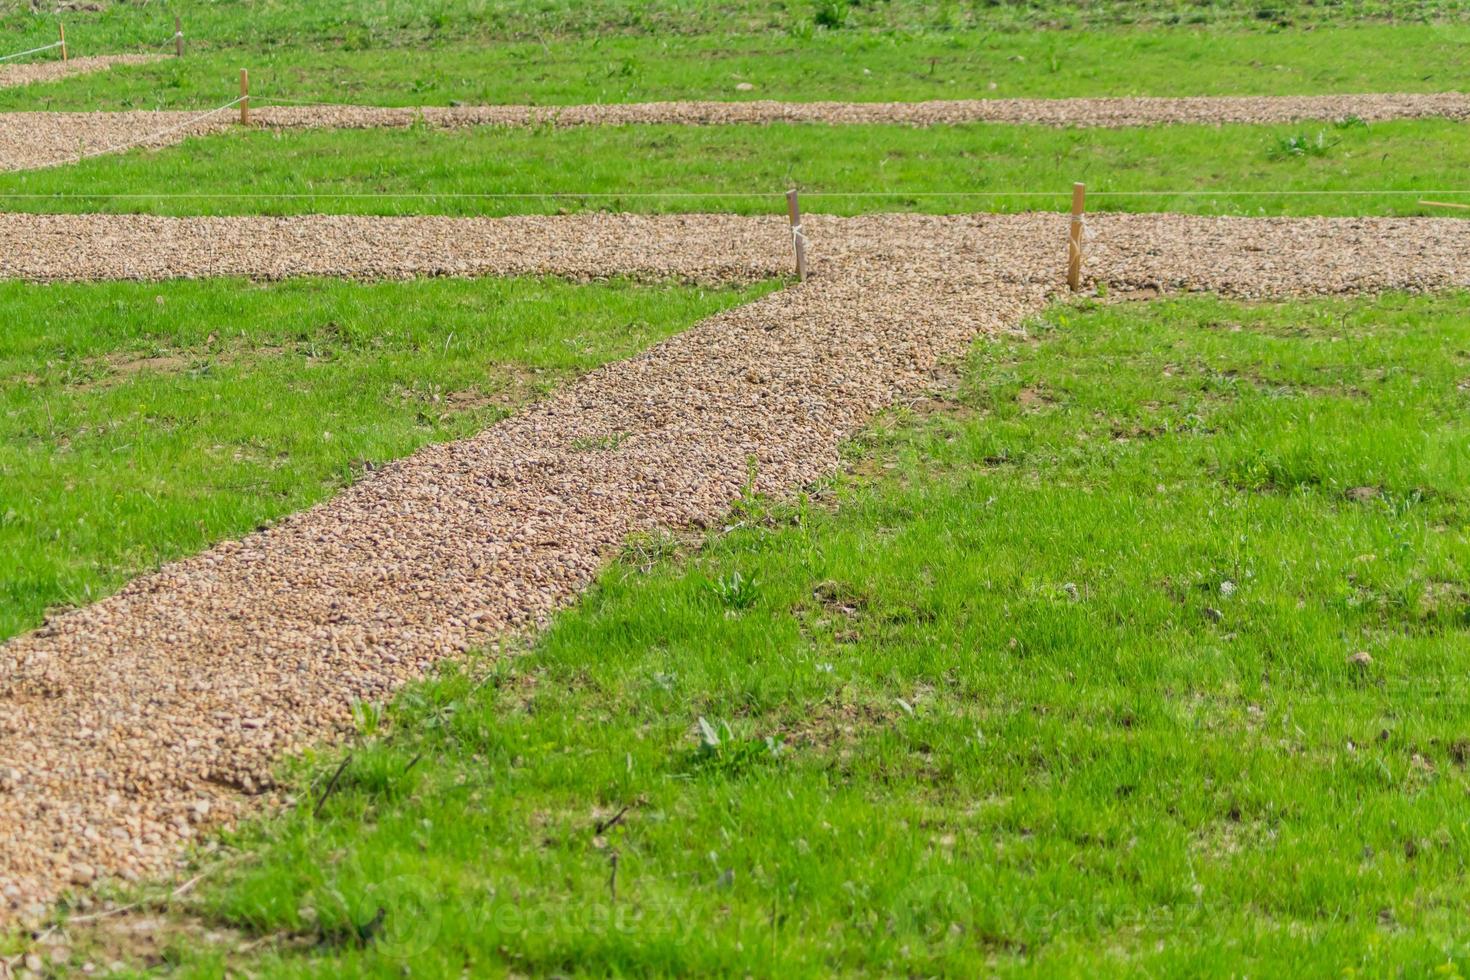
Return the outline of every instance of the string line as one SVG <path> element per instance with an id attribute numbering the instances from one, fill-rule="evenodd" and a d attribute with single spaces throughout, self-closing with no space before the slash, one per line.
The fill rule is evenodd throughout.
<path id="1" fill-rule="evenodd" d="M 694 199 L 725 198 L 760 199 L 785 196 L 785 191 L 633 191 L 455 192 L 451 191 L 347 192 L 325 190 L 305 192 L 178 192 L 82 193 L 0 192 L 0 198 L 46 200 L 79 199 L 322 199 L 527 199 L 572 198 Z M 1142 190 L 1088 191 L 1088 197 L 1290 196 L 1470 196 L 1470 189 L 1410 190 L 1394 189 L 1346 189 L 1342 190 Z M 1048 191 L 946 191 L 924 192 L 892 191 L 801 191 L 803 198 L 905 198 L 1070 197 L 1071 190 Z M 126 143 L 91 151 L 73 160 L 99 155 L 147 142 L 231 108 L 243 101 L 244 96 L 170 127 Z"/>
<path id="2" fill-rule="evenodd" d="M 28 50 L 0 56 L 0 62 L 1 62 L 41 52 L 60 47 L 62 43 L 60 40 L 46 45 Z"/>
<path id="3" fill-rule="evenodd" d="M 198 122 L 234 107 L 244 101 L 248 96 L 241 96 L 225 104 L 155 132 L 127 141 L 102 148 L 86 151 L 74 156 L 55 161 L 51 166 L 60 166 L 75 163 L 94 157 L 112 153 L 142 145 L 164 136 L 193 125 Z M 107 197 L 115 195 L 84 195 L 66 195 L 81 198 L 98 196 Z M 13 197 L 18 195 L 6 195 Z"/>

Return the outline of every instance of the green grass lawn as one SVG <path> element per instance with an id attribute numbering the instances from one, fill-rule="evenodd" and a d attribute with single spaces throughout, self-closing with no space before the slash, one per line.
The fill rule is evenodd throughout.
<path id="1" fill-rule="evenodd" d="M 236 132 L 197 138 L 180 147 L 96 158 L 72 167 L 0 174 L 0 204 L 9 210 L 134 211 L 167 214 L 223 214 L 328 212 L 482 214 L 538 213 L 576 210 L 783 212 L 786 187 L 801 186 L 807 210 L 822 212 L 1027 210 L 1066 207 L 1073 181 L 1087 181 L 1094 210 L 1169 210 L 1225 214 L 1415 214 L 1432 212 L 1416 203 L 1423 192 L 1469 200 L 1470 148 L 1462 122 L 1410 120 L 1378 124 L 1304 124 L 1292 126 L 1178 126 L 1116 130 L 1067 130 L 1035 126 L 977 125 L 935 127 L 790 125 L 707 127 L 667 126 Z M 1135 196 L 1129 191 L 1170 191 L 1185 195 Z M 587 192 L 600 195 L 583 199 L 540 195 Z M 1291 196 L 1279 191 L 1350 192 Z"/>
<path id="2" fill-rule="evenodd" d="M 566 378 L 638 350 L 722 308 L 751 299 L 765 288 L 712 290 L 615 282 L 584 287 L 551 280 L 434 280 L 373 284 L 305 280 L 269 285 L 219 280 L 157 284 L 0 285 L 0 468 L 0 640 L 38 624 L 45 609 L 96 600 L 140 572 L 321 500 L 369 466 L 402 456 L 426 442 L 464 437 L 512 411 Z"/>
<path id="3" fill-rule="evenodd" d="M 1203 297 L 1144 305 L 1055 307 L 1022 338 L 978 342 L 954 393 L 886 417 L 852 447 L 853 474 L 793 505 L 746 499 L 725 528 L 702 538 L 644 538 L 521 656 L 471 664 L 406 691 L 385 715 L 372 711 L 336 790 L 313 812 L 339 756 L 296 767 L 298 806 L 233 838 L 256 859 L 228 865 L 175 908 L 158 954 L 188 975 L 214 975 L 225 963 L 277 976 L 548 974 L 955 975 L 1026 972 L 1318 976 L 1464 970 L 1470 731 L 1465 679 L 1470 636 L 1470 423 L 1470 321 L 1464 294 L 1245 306 Z M 114 955 L 117 939 L 105 928 L 75 940 L 78 957 Z M 199 938 L 206 928 L 234 936 L 224 945 Z"/>
<path id="4" fill-rule="evenodd" d="M 1463 90 L 1470 86 L 1470 25 L 1362 25 L 1293 31 L 1177 30 L 869 32 L 839 31 L 797 33 L 602 36 L 543 45 L 539 40 L 467 43 L 450 35 L 430 46 L 395 47 L 376 37 L 360 44 L 295 42 L 273 46 L 269 33 L 249 35 L 259 47 L 197 50 L 182 59 L 76 77 L 52 84 L 0 90 L 0 110 L 214 107 L 236 97 L 238 69 L 249 68 L 256 99 L 277 98 L 374 104 L 525 103 L 556 104 L 674 99 L 903 100 L 1034 96 L 1260 94 Z M 124 50 L 107 39 L 90 37 L 82 25 L 68 27 L 72 50 L 79 54 Z M 54 39 L 54 25 L 46 36 L 15 38 L 13 50 Z M 160 40 L 172 32 L 159 26 Z"/>
<path id="5" fill-rule="evenodd" d="M 72 33 L 118 47 L 160 44 L 173 32 L 173 15 L 179 14 L 195 46 L 267 49 L 288 45 L 405 47 L 467 38 L 482 42 L 532 39 L 543 42 L 623 36 L 648 37 L 747 34 L 949 34 L 971 31 L 1079 30 L 1112 27 L 1242 29 L 1267 36 L 1291 27 L 1311 28 L 1355 22 L 1406 25 L 1463 23 L 1470 15 L 1470 5 L 1461 0 L 1404 3 L 1393 0 L 1279 0 L 1267 5 L 1254 0 L 928 0 L 738 0 L 716 4 L 703 0 L 319 0 L 308 5 L 288 0 L 177 0 L 166 5 L 104 1 L 96 4 L 29 3 L 7 5 L 0 13 L 0 35 L 17 42 L 52 40 L 58 16 L 70 25 Z"/>

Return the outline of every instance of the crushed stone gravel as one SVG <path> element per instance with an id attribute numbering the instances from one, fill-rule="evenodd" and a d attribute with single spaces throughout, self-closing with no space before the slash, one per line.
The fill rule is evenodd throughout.
<path id="1" fill-rule="evenodd" d="M 785 216 L 726 221 L 709 216 L 641 216 L 601 213 L 480 219 L 330 215 L 173 218 L 138 215 L 87 215 L 0 213 L 0 277 L 36 280 L 159 279 L 182 277 L 240 276 L 261 279 L 308 275 L 379 279 L 445 275 L 555 275 L 584 281 L 620 274 L 703 283 L 744 282 L 785 274 L 789 265 L 774 246 L 790 238 Z M 720 225 L 720 238 L 708 236 L 713 224 Z"/>
<path id="2" fill-rule="evenodd" d="M 1303 96 L 1244 96 L 937 100 L 910 102 L 790 102 L 762 100 L 736 102 L 690 101 L 559 106 L 481 106 L 382 108 L 339 105 L 267 106 L 259 111 L 260 124 L 280 128 L 327 126 L 345 128 L 424 124 L 447 127 L 479 125 L 594 125 L 667 124 L 704 125 L 791 123 L 933 125 L 986 122 L 1082 127 L 1117 127 L 1191 123 L 1272 123 L 1357 117 L 1366 122 L 1425 117 L 1470 118 L 1470 97 L 1459 93 Z"/>
<path id="3" fill-rule="evenodd" d="M 35 83 L 56 81 L 67 77 L 111 69 L 112 67 L 145 64 L 159 60 L 163 56 L 155 54 L 116 54 L 108 55 L 73 57 L 64 62 L 54 57 L 50 60 L 22 63 L 0 64 L 0 89 Z"/>
<path id="4" fill-rule="evenodd" d="M 725 102 L 691 101 L 560 106 L 511 105 L 395 108 L 340 105 L 267 105 L 261 98 L 252 113 L 252 125 L 279 129 L 405 127 L 418 124 L 447 128 L 486 125 L 597 125 L 666 124 L 703 125 L 795 123 L 844 125 L 881 123 L 920 126 L 984 122 L 1080 127 L 1117 127 L 1168 124 L 1278 123 L 1358 117 L 1366 122 L 1432 117 L 1470 119 L 1470 96 L 1458 93 L 1295 96 L 1141 98 L 997 99 L 908 102 Z M 60 165 L 122 145 L 158 147 L 177 143 L 188 136 L 222 132 L 239 125 L 237 109 L 201 118 L 198 112 L 164 111 L 0 113 L 0 169 L 28 169 Z"/>
<path id="5" fill-rule="evenodd" d="M 0 916 L 40 917 L 58 893 L 107 877 L 135 878 L 168 872 L 186 842 L 272 796 L 272 763 L 306 745 L 350 733 L 354 700 L 381 701 L 441 659 L 494 643 L 509 630 L 534 626 L 577 595 L 630 532 L 718 521 L 755 468 L 757 490 L 784 496 L 837 468 L 841 444 L 883 406 L 936 385 L 937 370 L 982 334 L 1012 331 L 1063 289 L 1066 217 L 1052 214 L 811 218 L 812 278 L 707 320 L 635 357 L 596 370 L 523 413 L 465 440 L 433 446 L 383 468 L 322 505 L 136 580 L 116 594 L 0 646 Z M 297 260 L 305 270 L 341 275 L 557 271 L 583 276 L 599 255 L 598 275 L 766 276 L 790 268 L 790 235 L 779 221 L 719 215 L 397 220 L 362 245 L 376 219 L 181 219 L 10 215 L 0 222 L 0 250 L 36 279 L 116 274 L 119 253 L 160 238 L 170 244 L 149 275 L 211 275 L 220 265 L 187 249 L 234 237 L 249 244 L 230 253 L 230 272 L 280 276 Z M 1451 219 L 1239 219 L 1154 215 L 1094 215 L 1088 277 L 1120 291 L 1210 290 L 1245 297 L 1470 286 L 1462 223 Z M 442 248 L 467 244 L 453 269 L 435 262 Z"/>

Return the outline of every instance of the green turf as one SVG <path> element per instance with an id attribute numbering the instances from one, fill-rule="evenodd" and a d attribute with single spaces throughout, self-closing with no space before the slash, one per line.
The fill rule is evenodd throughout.
<path id="1" fill-rule="evenodd" d="M 364 47 L 422 46 L 453 39 L 565 41 L 616 36 L 660 37 L 708 34 L 769 34 L 801 37 L 827 33 L 907 34 L 1115 27 L 1178 28 L 1249 28 L 1263 36 L 1291 27 L 1312 28 L 1340 23 L 1449 24 L 1466 21 L 1470 8 L 1463 0 L 1272 0 L 958 0 L 737 0 L 717 4 L 702 0 L 317 0 L 309 4 L 286 0 L 178 0 L 169 4 L 103 1 L 89 4 L 17 3 L 0 8 L 0 35 L 21 46 L 53 40 L 58 17 L 68 23 L 71 35 L 119 47 L 164 44 L 173 32 L 173 16 L 180 15 L 192 44 L 205 47 L 236 46 L 259 49 L 302 45 Z"/>
<path id="2" fill-rule="evenodd" d="M 114 589 L 133 575 L 317 502 L 371 465 L 405 455 L 423 443 L 467 436 L 574 374 L 635 351 L 717 310 L 753 297 L 759 289 L 706 290 L 615 282 L 591 287 L 536 280 L 432 280 L 369 285 L 310 280 L 268 285 L 222 280 L 160 284 L 0 285 L 0 476 L 0 639 L 36 625 L 47 607 L 85 603 Z"/>
<path id="3" fill-rule="evenodd" d="M 301 805 L 236 837 L 257 859 L 225 867 L 183 903 L 206 928 L 242 930 L 224 946 L 181 931 L 163 943 L 185 974 L 212 974 L 228 961 L 270 976 L 610 975 L 972 975 L 1016 972 L 1314 976 L 1463 970 L 1470 708 L 1464 697 L 1470 635 L 1469 324 L 1462 295 L 1246 306 L 1204 298 L 1145 305 L 1056 307 L 1023 338 L 979 343 L 953 396 L 886 417 L 852 448 L 853 476 L 794 506 L 747 498 L 724 528 L 701 539 L 644 539 L 521 657 L 472 665 L 407 691 L 387 713 L 363 709 L 363 733 L 336 789 L 313 814 L 337 758 L 322 757 L 292 778 Z M 244 963 L 230 949 L 257 942 Z"/>
<path id="4" fill-rule="evenodd" d="M 226 839 L 232 856 L 147 934 L 185 975 L 433 975 L 1130 973 L 1248 975 L 1463 972 L 1470 714 L 1462 691 L 1470 620 L 1470 511 L 1466 507 L 1470 342 L 1465 295 L 1247 307 L 1203 299 L 1111 308 L 1055 308 L 1023 339 L 979 345 L 956 394 L 885 418 L 851 448 L 853 474 L 795 506 L 749 498 L 708 538 L 646 537 L 520 659 L 474 663 L 361 714 L 363 731 L 336 791 L 312 814 L 339 756 L 316 755 L 287 777 L 304 805 Z M 94 599 L 140 570 L 324 498 L 372 462 L 475 430 L 558 381 L 758 292 L 507 282 L 0 286 L 0 555 L 0 639 L 35 623 L 45 607 Z M 0 109 L 212 106 L 232 98 L 240 66 L 267 97 L 402 104 L 720 99 L 857 99 L 1467 90 L 1469 33 L 1462 3 L 1056 2 L 573 0 L 236 0 L 168 5 L 105 2 L 65 14 L 75 54 L 163 47 L 180 8 L 192 46 L 186 59 L 0 92 Z M 2 208 L 190 213 L 330 212 L 495 214 L 576 209 L 781 211 L 780 190 L 799 182 L 812 212 L 1061 208 L 1072 180 L 1088 181 L 1094 207 L 1244 214 L 1410 214 L 1422 192 L 1469 189 L 1463 124 L 1427 122 L 1069 132 L 1028 127 L 850 127 L 235 134 L 50 172 L 0 175 Z M 153 962 L 123 916 L 66 930 L 80 963 Z M 0 10 L 0 53 L 52 39 L 53 16 Z M 582 202 L 449 196 L 591 190 L 614 194 Z M 646 191 L 771 193 L 768 198 L 634 197 Z M 924 197 L 1020 189 L 1056 197 Z M 1188 197 L 1108 195 L 1138 189 L 1206 191 Z"/>
<path id="5" fill-rule="evenodd" d="M 236 97 L 238 69 L 249 68 L 256 100 L 276 98 L 377 104 L 522 103 L 558 104 L 673 99 L 904 100 L 1035 96 L 1261 94 L 1462 90 L 1470 85 L 1470 26 L 1360 26 L 1283 32 L 1157 31 L 884 33 L 833 31 L 804 35 L 661 35 L 565 40 L 549 48 L 536 41 L 485 44 L 448 41 L 429 48 L 339 45 L 205 51 L 153 65 L 80 76 L 59 83 L 0 90 L 0 110 L 213 107 Z M 118 50 L 72 27 L 72 49 L 79 53 Z"/>
<path id="6" fill-rule="evenodd" d="M 842 214 L 911 209 L 939 212 L 1065 208 L 1073 181 L 1087 181 L 1094 210 L 1171 210 L 1219 214 L 1434 214 L 1418 203 L 1421 193 L 1470 201 L 1470 145 L 1461 122 L 1413 120 L 1370 125 L 1325 123 L 1288 126 L 1181 126 L 1118 130 L 1071 130 L 1034 126 L 972 125 L 944 127 L 786 125 L 710 127 L 665 126 L 362 130 L 230 133 L 198 138 L 180 147 L 93 159 L 72 167 L 0 175 L 0 203 L 9 210 L 138 211 L 166 214 L 207 214 L 332 212 L 482 214 L 541 213 L 589 207 L 608 210 L 782 212 L 786 187 L 803 187 L 807 210 Z M 571 192 L 599 194 L 585 199 L 544 196 Z M 1141 197 L 1131 191 L 1187 192 Z M 1282 191 L 1334 192 L 1283 196 Z"/>

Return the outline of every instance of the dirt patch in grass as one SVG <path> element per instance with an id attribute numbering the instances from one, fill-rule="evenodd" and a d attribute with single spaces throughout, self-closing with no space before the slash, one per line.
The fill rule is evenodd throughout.
<path id="1" fill-rule="evenodd" d="M 142 355 L 114 354 L 106 357 L 104 361 L 108 369 L 115 374 L 125 377 L 145 372 L 168 373 L 183 370 L 190 362 L 180 355 L 174 354 Z"/>
<path id="2" fill-rule="evenodd" d="M 868 701 L 826 701 L 808 706 L 799 720 L 793 720 L 780 726 L 780 733 L 785 742 L 794 748 L 828 752 L 848 749 L 877 730 L 891 725 L 904 714 L 896 702 L 889 705 Z"/>
<path id="3" fill-rule="evenodd" d="M 324 942 L 316 932 L 275 932 L 257 935 L 209 919 L 180 908 L 160 910 L 140 909 L 81 916 L 35 944 L 35 948 L 57 976 L 123 969 L 165 970 L 177 961 L 185 949 L 193 956 L 209 950 L 230 966 L 254 954 L 269 951 L 305 950 Z"/>
<path id="4" fill-rule="evenodd" d="M 1055 403 L 1056 399 L 1042 387 L 1027 386 L 1021 389 L 1017 395 L 1017 402 L 1024 411 L 1038 410 L 1042 407 Z"/>

